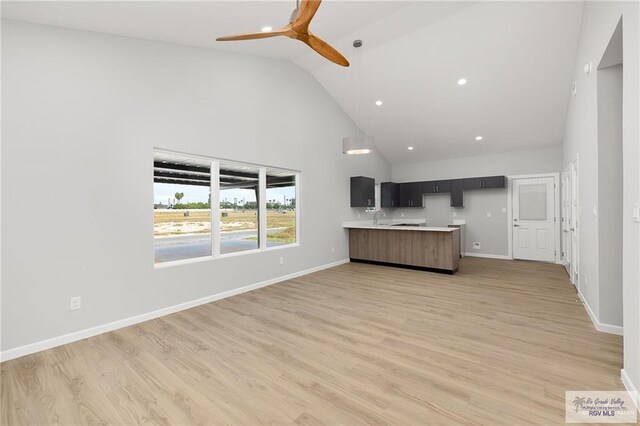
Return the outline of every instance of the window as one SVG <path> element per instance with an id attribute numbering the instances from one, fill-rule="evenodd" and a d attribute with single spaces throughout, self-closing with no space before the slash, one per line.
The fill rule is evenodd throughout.
<path id="1" fill-rule="evenodd" d="M 156 263 L 208 256 L 212 255 L 211 210 L 210 192 L 211 184 L 211 162 L 184 157 L 169 156 L 157 153 L 154 160 L 154 250 Z"/>
<path id="2" fill-rule="evenodd" d="M 259 196 L 259 168 L 243 166 L 227 162 L 220 162 L 219 170 L 220 200 L 220 254 L 251 250 L 259 249 L 259 210 L 257 201 Z"/>
<path id="3" fill-rule="evenodd" d="M 278 246 L 295 243 L 297 230 L 296 223 L 296 177 L 295 173 L 283 171 L 267 170 L 266 177 L 266 199 L 267 247 Z"/>
<path id="4" fill-rule="evenodd" d="M 154 242 L 155 264 L 195 258 L 217 257 L 247 251 L 258 251 L 298 243 L 298 172 L 227 161 L 203 158 L 157 151 L 154 155 Z"/>

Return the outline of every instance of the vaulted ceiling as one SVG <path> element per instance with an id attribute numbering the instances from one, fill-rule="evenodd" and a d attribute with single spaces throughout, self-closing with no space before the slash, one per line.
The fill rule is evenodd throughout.
<path id="1" fill-rule="evenodd" d="M 2 2 L 2 16 L 6 18 L 212 49 L 289 60 L 310 71 L 349 115 L 356 119 L 355 85 L 358 76 L 361 90 L 359 114 L 361 130 L 375 138 L 377 148 L 394 164 L 537 148 L 559 145 L 563 135 L 583 6 L 581 2 L 548 2 L 354 1 L 324 0 L 310 29 L 340 50 L 353 63 L 349 69 L 333 65 L 293 40 L 280 38 L 243 42 L 215 43 L 214 38 L 221 35 L 255 31 L 265 26 L 278 27 L 285 24 L 295 5 L 294 1 L 53 2 Z M 358 73 L 352 40 L 363 39 Z M 457 85 L 459 78 L 467 79 L 466 86 Z"/>

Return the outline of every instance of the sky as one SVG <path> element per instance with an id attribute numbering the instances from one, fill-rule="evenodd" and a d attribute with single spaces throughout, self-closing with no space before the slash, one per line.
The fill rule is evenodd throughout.
<path id="1" fill-rule="evenodd" d="M 202 186 L 181 185 L 173 184 L 154 183 L 154 203 L 157 204 L 161 203 L 166 204 L 170 200 L 173 204 L 176 192 L 184 192 L 184 197 L 181 201 L 182 203 L 195 202 L 208 202 L 209 188 Z M 221 192 L 221 199 L 223 202 L 225 198 L 230 202 L 234 202 L 234 198 L 240 199 L 245 199 L 245 201 L 255 201 L 255 194 L 253 190 L 239 189 L 226 189 Z M 281 203 L 284 201 L 284 196 L 288 199 L 295 198 L 295 187 L 288 187 L 286 188 L 277 188 L 267 189 L 267 200 L 275 199 Z"/>

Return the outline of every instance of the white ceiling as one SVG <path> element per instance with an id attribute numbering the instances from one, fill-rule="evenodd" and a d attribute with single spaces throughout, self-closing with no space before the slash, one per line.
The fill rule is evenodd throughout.
<path id="1" fill-rule="evenodd" d="M 360 79 L 361 83 L 360 128 L 375 138 L 378 149 L 394 164 L 537 148 L 561 144 L 582 13 L 582 2 L 500 2 L 356 1 L 324 0 L 310 29 L 340 50 L 353 64 L 347 69 L 331 64 L 300 43 L 283 37 L 247 42 L 214 42 L 216 36 L 260 30 L 266 24 L 276 28 L 286 23 L 295 3 L 290 1 L 103 2 L 2 2 L 2 16 L 6 18 L 192 46 L 289 60 L 310 71 L 351 117 L 355 118 L 355 62 L 352 40 L 362 38 Z M 469 79 L 466 86 L 460 87 L 456 83 L 461 76 Z M 384 101 L 381 107 L 374 106 L 376 98 Z M 485 137 L 481 143 L 474 141 L 477 134 Z"/>
<path id="2" fill-rule="evenodd" d="M 2 14 L 4 18 L 144 39 L 197 47 L 291 60 L 299 59 L 309 53 L 309 48 L 301 43 L 283 37 L 245 42 L 216 42 L 215 37 L 247 32 L 259 32 L 263 26 L 271 26 L 275 29 L 286 25 L 296 4 L 295 0 L 279 1 L 181 1 L 28 1 L 6 1 L 2 0 Z M 372 23 L 410 4 L 409 2 L 393 1 L 375 1 L 365 3 L 350 1 L 324 0 L 314 19 L 311 30 L 322 38 L 333 39 L 346 35 L 351 29 Z"/>

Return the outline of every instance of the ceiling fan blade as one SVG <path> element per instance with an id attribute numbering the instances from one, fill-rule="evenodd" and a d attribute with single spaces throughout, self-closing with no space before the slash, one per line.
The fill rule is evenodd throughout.
<path id="1" fill-rule="evenodd" d="M 307 28 L 310 22 L 314 16 L 319 7 L 322 0 L 302 0 L 300 5 L 298 9 L 297 15 L 294 20 L 292 24 L 293 27 L 302 27 Z"/>
<path id="2" fill-rule="evenodd" d="M 279 36 L 286 35 L 289 30 L 286 26 L 284 29 L 267 32 L 261 32 L 240 34 L 220 37 L 216 38 L 216 41 L 235 41 L 248 40 L 269 38 Z"/>
<path id="3" fill-rule="evenodd" d="M 314 35 L 309 33 L 308 38 L 301 40 L 310 46 L 314 50 L 321 55 L 332 62 L 345 67 L 349 66 L 348 60 L 339 52 L 327 43 L 318 37 Z"/>

